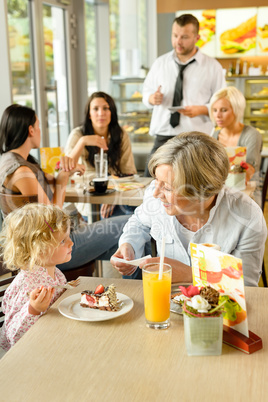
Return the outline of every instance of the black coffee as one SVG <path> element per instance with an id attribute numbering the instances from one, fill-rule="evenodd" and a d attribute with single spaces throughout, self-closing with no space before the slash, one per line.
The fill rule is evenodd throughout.
<path id="1" fill-rule="evenodd" d="M 98 178 L 94 178 L 93 181 L 95 192 L 100 193 L 105 193 L 107 189 L 108 181 L 107 179 Z"/>

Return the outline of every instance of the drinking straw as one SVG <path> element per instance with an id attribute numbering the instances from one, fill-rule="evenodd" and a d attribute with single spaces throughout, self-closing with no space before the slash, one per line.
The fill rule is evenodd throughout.
<path id="1" fill-rule="evenodd" d="M 161 280 L 163 275 L 163 265 L 165 250 L 165 237 L 163 237 L 162 240 L 161 248 L 160 259 L 159 276 L 158 279 Z"/>
<path id="2" fill-rule="evenodd" d="M 103 175 L 103 159 L 104 153 L 103 148 L 101 148 L 100 153 L 100 177 L 104 176 Z M 103 136 L 102 138 L 104 138 Z"/>

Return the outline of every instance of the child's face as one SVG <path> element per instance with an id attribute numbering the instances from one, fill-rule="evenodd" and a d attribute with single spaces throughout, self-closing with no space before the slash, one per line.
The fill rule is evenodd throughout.
<path id="1" fill-rule="evenodd" d="M 62 264 L 71 260 L 71 255 L 73 243 L 71 239 L 70 238 L 70 230 L 66 231 L 68 232 L 63 233 L 61 232 L 55 233 L 54 237 L 59 243 L 59 244 L 56 248 L 52 249 L 52 252 L 48 258 L 46 262 L 46 266 L 55 266 L 59 264 Z"/>

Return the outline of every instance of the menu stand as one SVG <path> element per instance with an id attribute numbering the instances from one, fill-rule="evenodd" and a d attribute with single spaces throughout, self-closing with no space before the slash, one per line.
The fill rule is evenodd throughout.
<path id="1" fill-rule="evenodd" d="M 262 339 L 251 331 L 249 331 L 249 337 L 244 336 L 244 335 L 237 331 L 225 325 L 223 325 L 223 342 L 245 353 L 250 354 L 255 352 L 263 348 L 262 341 Z"/>

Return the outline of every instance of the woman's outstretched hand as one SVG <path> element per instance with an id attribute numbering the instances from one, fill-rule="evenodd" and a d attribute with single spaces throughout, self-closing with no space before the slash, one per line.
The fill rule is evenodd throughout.
<path id="1" fill-rule="evenodd" d="M 136 271 L 137 267 L 132 265 L 113 260 L 113 257 L 122 258 L 122 259 L 131 261 L 131 260 L 135 259 L 135 253 L 133 248 L 132 247 L 129 243 L 123 243 L 117 250 L 110 260 L 111 263 L 119 272 L 120 273 L 124 275 L 131 275 Z"/>
<path id="2" fill-rule="evenodd" d="M 82 164 L 75 163 L 74 159 L 68 156 L 61 156 L 60 159 L 60 165 L 59 163 L 60 171 L 63 172 L 68 172 L 70 177 L 74 173 L 78 172 L 81 177 L 85 172 L 85 166 Z"/>

